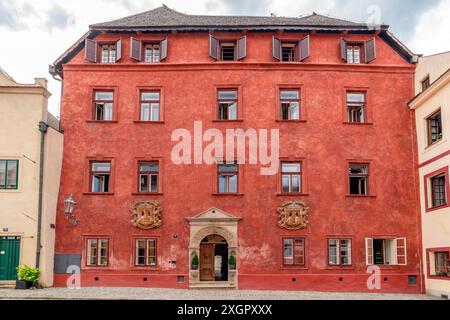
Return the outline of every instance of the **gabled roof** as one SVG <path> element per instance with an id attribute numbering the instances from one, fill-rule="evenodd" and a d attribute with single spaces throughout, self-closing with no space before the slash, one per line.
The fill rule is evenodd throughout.
<path id="1" fill-rule="evenodd" d="M 170 32 L 174 30 L 189 32 L 195 32 L 200 31 L 207 32 L 211 30 L 226 31 L 248 30 L 269 31 L 276 31 L 280 29 L 290 31 L 310 32 L 309 31 L 328 32 L 375 33 L 376 29 L 380 31 L 380 37 L 402 56 L 406 60 L 411 63 L 417 63 L 418 56 L 414 54 L 392 34 L 388 31 L 389 25 L 371 25 L 334 18 L 314 13 L 310 15 L 298 17 L 250 16 L 224 16 L 190 15 L 178 12 L 164 5 L 155 9 L 138 14 L 115 20 L 91 25 L 89 31 L 84 35 L 52 64 L 49 68 L 50 75 L 62 75 L 62 65 L 68 62 L 83 49 L 85 39 L 92 39 L 102 32 Z"/>
<path id="2" fill-rule="evenodd" d="M 415 109 L 422 105 L 424 101 L 425 101 L 435 94 L 444 86 L 449 83 L 450 83 L 450 68 L 449 68 L 437 79 L 432 83 L 430 85 L 427 89 L 421 92 L 408 102 L 408 105 L 411 109 Z"/>
<path id="3" fill-rule="evenodd" d="M 291 26 L 299 27 L 336 28 L 345 28 L 368 29 L 367 24 L 363 23 L 358 23 L 329 17 L 314 13 L 311 15 L 300 17 L 247 16 L 221 16 L 199 15 L 190 15 L 178 12 L 164 5 L 155 9 L 138 14 L 107 22 L 95 24 L 90 26 L 90 30 L 121 29 L 140 29 L 147 30 L 163 28 L 183 28 L 187 29 L 198 28 L 218 28 L 241 27 L 251 28 L 260 27 L 284 27 Z"/>

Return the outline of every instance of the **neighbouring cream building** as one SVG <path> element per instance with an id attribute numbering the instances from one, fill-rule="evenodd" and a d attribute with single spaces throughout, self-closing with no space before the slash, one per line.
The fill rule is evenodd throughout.
<path id="1" fill-rule="evenodd" d="M 450 297 L 450 197 L 449 178 L 450 156 L 450 51 L 436 55 L 421 57 L 416 72 L 416 96 L 409 104 L 410 108 L 415 110 L 417 131 L 421 206 L 422 220 L 423 252 L 423 264 L 427 293 L 439 296 Z"/>
<path id="2" fill-rule="evenodd" d="M 36 78 L 34 84 L 20 84 L 15 81 L 0 68 L 0 227 L 0 286 L 11 285 L 16 278 L 16 269 L 17 265 L 39 266 L 42 272 L 40 282 L 44 286 L 51 286 L 53 282 L 53 269 L 55 226 L 55 213 L 60 180 L 63 144 L 63 135 L 60 131 L 57 119 L 48 112 L 48 99 L 50 94 L 47 89 L 47 80 L 42 78 Z M 38 234 L 39 224 L 41 232 Z M 41 245 L 39 251 L 38 241 Z"/>

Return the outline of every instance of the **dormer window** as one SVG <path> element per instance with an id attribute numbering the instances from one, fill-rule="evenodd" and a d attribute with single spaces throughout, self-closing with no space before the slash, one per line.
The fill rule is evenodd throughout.
<path id="1" fill-rule="evenodd" d="M 131 44 L 130 55 L 131 58 L 140 62 L 151 63 L 158 63 L 162 61 L 167 58 L 168 48 L 168 39 L 166 38 L 160 41 L 147 41 L 131 38 L 130 40 Z"/>
<path id="2" fill-rule="evenodd" d="M 358 64 L 365 63 L 367 64 L 376 59 L 376 47 L 375 38 L 373 38 L 364 42 L 359 42 L 351 41 L 353 42 L 348 41 L 341 37 L 340 47 L 341 51 L 341 59 L 345 61 L 346 63 L 351 64 Z"/>
<path id="3" fill-rule="evenodd" d="M 235 40 L 220 40 L 211 35 L 209 37 L 209 55 L 216 60 L 221 61 L 235 61 L 240 60 L 246 57 L 246 38 L 245 36 L 239 39 Z"/>
<path id="4" fill-rule="evenodd" d="M 220 42 L 220 60 L 225 61 L 232 61 L 236 60 L 236 42 Z"/>
<path id="5" fill-rule="evenodd" d="M 105 64 L 115 63 L 122 58 L 122 43 L 121 39 L 114 42 L 110 42 L 106 43 L 106 42 L 99 43 L 95 41 L 90 39 L 85 39 L 85 59 L 91 62 L 98 63 L 97 62 Z"/>
<path id="6" fill-rule="evenodd" d="M 152 62 L 157 63 L 155 62 L 160 62 L 160 44 L 146 44 L 144 48 L 144 60 L 146 63 L 150 63 Z"/>
<path id="7" fill-rule="evenodd" d="M 114 44 L 105 44 L 101 46 L 101 62 L 104 63 L 115 63 L 116 61 L 116 45 Z"/>
<path id="8" fill-rule="evenodd" d="M 300 62 L 304 60 L 310 56 L 310 39 L 309 35 L 304 38 L 298 41 L 288 40 L 281 40 L 273 36 L 273 57 L 278 60 L 284 62 Z"/>

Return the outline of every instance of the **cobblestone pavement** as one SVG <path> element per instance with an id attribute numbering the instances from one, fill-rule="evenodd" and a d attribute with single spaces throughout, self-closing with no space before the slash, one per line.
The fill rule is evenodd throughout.
<path id="1" fill-rule="evenodd" d="M 49 288 L 41 290 L 26 290 L 0 289 L 0 299 L 79 299 L 92 299 L 107 300 L 111 299 L 126 300 L 232 300 L 432 300 L 437 298 L 425 295 L 403 294 L 335 293 L 311 292 L 289 291 L 262 291 L 216 290 L 203 289 L 193 290 L 167 289 L 143 288 L 110 288 L 97 287 L 95 288 L 82 288 L 78 290 L 74 290 L 63 288 Z"/>

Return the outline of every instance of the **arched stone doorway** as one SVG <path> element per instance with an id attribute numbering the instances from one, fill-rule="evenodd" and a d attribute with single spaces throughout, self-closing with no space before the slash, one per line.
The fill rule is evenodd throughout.
<path id="1" fill-rule="evenodd" d="M 237 229 L 239 218 L 233 216 L 219 209 L 213 208 L 194 217 L 188 219 L 190 226 L 190 232 L 189 255 L 190 262 L 189 275 L 189 284 L 191 288 L 225 287 L 230 288 L 237 288 L 238 258 L 238 234 Z M 229 264 L 230 256 L 237 262 L 234 266 Z M 197 267 L 191 262 L 197 259 L 199 263 Z"/>
<path id="2" fill-rule="evenodd" d="M 200 275 L 200 281 L 228 281 L 228 244 L 225 238 L 219 235 L 210 235 L 203 239 L 200 245 L 199 271 Z"/>

